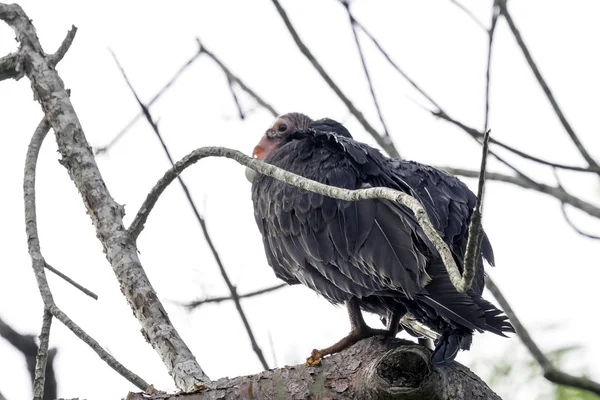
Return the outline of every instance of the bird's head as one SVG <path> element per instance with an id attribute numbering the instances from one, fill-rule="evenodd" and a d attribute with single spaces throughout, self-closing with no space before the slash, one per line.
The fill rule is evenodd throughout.
<path id="1" fill-rule="evenodd" d="M 314 121 L 309 117 L 300 113 L 290 113 L 279 116 L 269 129 L 265 133 L 258 144 L 253 151 L 253 157 L 259 160 L 264 160 L 270 153 L 281 141 L 285 137 L 295 133 L 300 133 L 310 131 L 327 132 L 346 137 L 352 138 L 349 132 L 343 125 L 336 121 L 327 118 Z"/>
<path id="2" fill-rule="evenodd" d="M 319 132 L 327 132 L 346 137 L 352 138 L 348 130 L 340 123 L 327 118 L 315 121 L 303 114 L 299 113 L 290 113 L 279 116 L 271 126 L 264 134 L 259 142 L 255 147 L 252 154 L 253 158 L 260 160 L 265 160 L 270 153 L 276 148 L 285 137 L 294 134 L 312 131 Z M 252 182 L 257 173 L 247 167 L 246 172 L 247 179 Z"/>
<path id="3" fill-rule="evenodd" d="M 306 131 L 313 122 L 311 118 L 303 114 L 297 113 L 290 113 L 279 116 L 269 129 L 268 128 L 260 141 L 253 151 L 252 156 L 259 160 L 264 160 L 269 154 L 281 141 L 286 136 L 298 132 Z"/>

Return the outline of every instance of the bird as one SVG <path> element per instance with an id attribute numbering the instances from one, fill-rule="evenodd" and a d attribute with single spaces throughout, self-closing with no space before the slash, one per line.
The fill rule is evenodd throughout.
<path id="1" fill-rule="evenodd" d="M 262 238 L 267 261 L 277 277 L 291 285 L 305 285 L 335 305 L 345 305 L 350 319 L 351 332 L 330 347 L 313 351 L 307 361 L 309 365 L 318 363 L 322 357 L 341 351 L 361 340 L 379 334 L 394 337 L 402 329 L 414 336 L 435 339 L 431 360 L 435 366 L 447 364 L 454 360 L 459 350 L 470 350 L 474 332 L 490 332 L 503 336 L 514 329 L 505 313 L 481 296 L 485 285 L 484 260 L 494 266 L 493 250 L 487 235 L 483 234 L 471 289 L 460 293 L 452 283 L 439 253 L 420 227 L 412 211 L 402 204 L 383 199 L 344 201 L 307 191 L 247 168 L 246 176 L 252 182 L 251 189 L 255 220 Z M 443 171 L 424 164 L 387 157 L 373 147 L 355 140 L 343 124 L 328 118 L 314 120 L 303 114 L 294 112 L 279 116 L 264 134 L 252 154 L 254 158 L 317 182 L 350 190 L 373 187 L 387 187 L 410 194 L 421 203 L 436 230 L 449 248 L 461 272 L 467 243 L 470 217 L 477 197 L 461 180 Z M 364 320 L 362 312 L 375 313 L 384 322 L 385 329 L 370 328 Z"/>

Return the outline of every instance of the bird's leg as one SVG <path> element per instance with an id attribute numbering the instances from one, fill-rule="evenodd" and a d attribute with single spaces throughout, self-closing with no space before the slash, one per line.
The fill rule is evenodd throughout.
<path id="1" fill-rule="evenodd" d="M 387 316 L 387 321 L 386 328 L 388 331 L 389 336 L 394 337 L 396 336 L 399 330 L 399 323 L 401 318 L 405 312 L 406 311 L 402 312 L 394 311 L 393 312 L 389 312 Z"/>
<path id="2" fill-rule="evenodd" d="M 353 297 L 345 303 L 346 305 L 350 319 L 351 329 L 350 333 L 339 341 L 331 346 L 320 350 L 314 349 L 312 352 L 310 357 L 306 360 L 307 365 L 317 365 L 322 357 L 336 353 L 344 350 L 361 340 L 370 337 L 381 334 L 387 336 L 390 332 L 386 330 L 382 330 L 370 328 L 366 323 L 363 318 L 358 301 L 358 299 Z"/>

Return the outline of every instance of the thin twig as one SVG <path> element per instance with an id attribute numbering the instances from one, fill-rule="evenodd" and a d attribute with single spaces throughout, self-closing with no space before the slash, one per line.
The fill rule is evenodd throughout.
<path id="1" fill-rule="evenodd" d="M 576 226 L 574 222 L 570 218 L 566 209 L 567 204 L 563 202 L 562 204 L 561 202 L 561 211 L 564 218 L 566 222 L 570 225 L 572 229 L 582 236 L 583 236 L 590 239 L 596 240 L 600 240 L 600 236 L 588 233 L 583 231 Z"/>
<path id="2" fill-rule="evenodd" d="M 559 384 L 585 390 L 600 395 L 600 383 L 595 382 L 584 377 L 578 377 L 567 374 L 554 367 L 550 361 L 543 353 L 533 340 L 524 326 L 517 317 L 514 311 L 492 279 L 488 275 L 486 278 L 486 286 L 494 296 L 511 322 L 519 338 L 542 369 L 544 377 L 550 381 Z"/>
<path id="3" fill-rule="evenodd" d="M 148 103 L 147 107 L 151 106 L 178 80 L 185 70 L 191 66 L 203 53 L 202 49 L 199 47 L 198 51 L 180 67 L 164 86 L 156 93 Z M 133 117 L 115 136 L 108 144 L 95 150 L 96 155 L 109 151 L 130 129 L 140 118 L 144 116 L 143 112 L 141 111 Z"/>
<path id="4" fill-rule="evenodd" d="M 60 321 L 80 339 L 85 343 L 108 365 L 114 370 L 138 388 L 144 391 L 151 387 L 147 382 L 127 368 L 109 353 L 92 337 L 88 334 L 72 320 L 61 310 L 53 303 L 49 308 L 52 313 L 52 315 Z"/>
<path id="5" fill-rule="evenodd" d="M 234 81 L 228 76 L 227 75 L 228 86 L 233 99 L 235 104 L 238 111 L 238 115 L 241 120 L 245 120 L 245 114 L 243 109 L 241 103 L 238 98 L 234 87 Z"/>
<path id="6" fill-rule="evenodd" d="M 438 111 L 428 110 L 433 116 L 441 118 L 451 123 L 460 128 L 468 134 L 473 139 L 480 144 L 482 143 L 480 139 L 484 137 L 484 134 L 471 127 L 467 126 L 461 122 L 451 117 L 443 111 Z M 494 152 L 490 150 L 489 153 L 491 155 L 497 160 L 515 172 L 521 177 L 526 180 L 533 184 L 537 183 L 535 181 L 519 169 Z"/>
<path id="7" fill-rule="evenodd" d="M 354 19 L 354 24 L 362 30 L 365 35 L 369 38 L 384 57 L 395 70 L 416 90 L 424 97 L 435 107 L 440 110 L 443 108 L 428 94 L 413 80 L 393 61 L 389 55 L 383 48 L 378 41 L 358 20 Z"/>
<path id="8" fill-rule="evenodd" d="M 267 102 L 248 86 L 223 63 L 214 53 L 207 49 L 205 45 L 201 42 L 199 38 L 195 38 L 202 52 L 212 59 L 220 68 L 229 80 L 233 81 L 239 85 L 241 89 L 249 95 L 261 106 L 270 112 L 273 117 L 277 117 L 279 114 L 272 105 Z"/>
<path id="9" fill-rule="evenodd" d="M 600 173 L 600 169 L 596 169 L 596 168 L 592 166 L 588 167 L 582 167 L 563 164 L 548 161 L 532 155 L 521 151 L 511 146 L 505 144 L 491 137 L 490 142 L 493 144 L 503 148 L 523 158 L 537 163 L 555 168 L 580 172 L 595 173 Z"/>
<path id="10" fill-rule="evenodd" d="M 476 203 L 471 215 L 468 230 L 468 237 L 463 265 L 463 278 L 464 286 L 459 290 L 465 292 L 471 287 L 480 258 L 481 250 L 481 241 L 483 236 L 482 217 L 482 207 L 484 194 L 485 180 L 485 174 L 488 154 L 489 138 L 490 132 L 487 131 L 483 141 L 483 145 L 481 163 Z"/>
<path id="11" fill-rule="evenodd" d="M 84 287 L 73 280 L 67 276 L 44 261 L 45 268 L 49 270 L 70 284 L 78 289 L 82 292 L 95 300 L 98 300 L 98 296 L 93 292 Z"/>
<path id="12" fill-rule="evenodd" d="M 43 322 L 39 338 L 40 343 L 38 349 L 36 359 L 35 376 L 33 386 L 33 396 L 34 400 L 43 400 L 44 396 L 46 367 L 48 360 L 49 337 L 52 319 L 52 313 L 46 308 L 43 315 Z"/>
<path id="13" fill-rule="evenodd" d="M 492 18 L 490 28 L 488 32 L 489 41 L 488 44 L 488 52 L 487 57 L 486 76 L 485 99 L 485 106 L 484 127 L 483 132 L 487 133 L 489 138 L 489 131 L 488 133 L 489 125 L 490 99 L 491 68 L 492 52 L 494 35 L 497 24 L 497 21 L 499 16 L 499 12 L 497 7 L 493 7 L 492 12 Z"/>
<path id="14" fill-rule="evenodd" d="M 574 222 L 570 218 L 566 209 L 567 205 L 565 202 L 561 202 L 561 211 L 564 218 L 567 223 L 574 231 L 583 236 L 587 238 L 596 240 L 600 240 L 600 236 L 595 235 L 587 233 L 579 229 Z M 556 168 L 553 171 L 557 184 L 560 189 L 564 190 L 564 188 L 559 177 Z"/>
<path id="15" fill-rule="evenodd" d="M 68 32 L 66 37 L 61 44 L 55 53 L 49 56 L 49 65 L 55 66 L 62 60 L 66 53 L 69 49 L 75 37 L 78 28 L 73 25 L 71 29 Z"/>
<path id="16" fill-rule="evenodd" d="M 445 265 L 452 283 L 460 291 L 464 286 L 464 280 L 448 247 L 433 226 L 425 210 L 418 200 L 406 193 L 384 187 L 353 190 L 349 190 L 326 185 L 300 176 L 263 162 L 252 158 L 239 151 L 221 147 L 203 147 L 193 151 L 179 161 L 170 169 L 163 176 L 152 189 L 128 229 L 132 236 L 138 235 L 158 199 L 170 183 L 178 177 L 181 172 L 201 159 L 208 157 L 223 157 L 235 160 L 239 163 L 258 172 L 302 189 L 326 196 L 347 201 L 356 201 L 368 199 L 385 199 L 402 204 L 410 209 L 414 214 L 417 222 L 437 250 Z"/>
<path id="17" fill-rule="evenodd" d="M 487 32 L 488 30 L 485 26 L 482 21 L 477 18 L 473 13 L 462 4 L 460 3 L 456 0 L 451 0 L 449 1 L 453 4 L 468 16 L 478 27 Z"/>
<path id="18" fill-rule="evenodd" d="M 187 200 L 200 226 L 206 241 L 218 266 L 222 276 L 230 292 L 236 307 L 250 340 L 253 349 L 262 365 L 265 370 L 270 369 L 261 349 L 257 342 L 241 304 L 236 289 L 228 275 L 220 256 L 209 233 L 205 220 L 201 215 L 192 197 L 188 187 L 181 177 L 177 176 L 178 181 L 183 190 Z M 123 68 L 119 62 L 115 54 L 110 51 L 122 75 L 133 94 L 148 122 L 159 140 L 164 151 L 171 165 L 174 166 L 174 161 L 166 144 L 159 130 L 150 113 L 148 108 L 140 99 L 128 78 Z M 133 235 L 133 240 L 137 239 L 137 235 Z"/>
<path id="19" fill-rule="evenodd" d="M 593 157 L 589 153 L 579 138 L 566 118 L 563 112 L 559 106 L 552 92 L 542 75 L 529 50 L 526 45 L 507 8 L 506 0 L 496 0 L 499 8 L 516 40 L 518 45 L 526 59 L 529 66 L 550 103 L 555 113 L 569 136 L 587 163 L 596 170 L 600 170 L 600 167 Z"/>
<path id="20" fill-rule="evenodd" d="M 529 181 L 521 177 L 492 172 L 486 172 L 486 180 L 493 180 L 508 183 L 523 188 L 533 190 L 540 193 L 546 194 L 560 201 L 570 205 L 585 212 L 591 216 L 600 219 L 600 208 L 577 197 L 570 194 L 563 189 L 534 181 Z M 453 175 L 461 176 L 471 178 L 479 178 L 480 174 L 479 171 L 460 168 L 448 167 L 437 167 Z"/>
<path id="21" fill-rule="evenodd" d="M 324 69 L 300 38 L 296 30 L 292 24 L 287 14 L 281 5 L 278 0 L 272 0 L 273 3 L 291 35 L 295 43 L 304 56 L 308 59 L 323 79 L 345 105 L 352 114 L 363 127 L 375 140 L 381 147 L 386 152 L 392 157 L 396 158 L 400 158 L 399 152 L 394 145 L 391 138 L 382 135 L 373 128 L 361 112 L 342 91 L 340 88 L 326 72 Z"/>
<path id="22" fill-rule="evenodd" d="M 373 43 L 380 52 L 393 68 L 416 90 L 435 107 L 438 111 L 426 110 L 432 114 L 454 124 L 473 136 L 476 136 L 479 140 L 484 134 L 461 123 L 449 116 L 439 103 L 438 103 L 413 80 L 392 60 L 390 55 L 383 48 L 377 39 L 358 21 L 354 19 L 355 25 L 360 28 Z M 504 148 L 522 157 L 538 163 L 562 169 L 586 172 L 600 173 L 600 169 L 595 166 L 591 166 L 587 168 L 549 162 L 523 152 L 492 138 L 491 143 Z M 515 170 L 519 174 L 525 176 L 521 171 Z M 514 170 L 514 167 L 508 164 L 507 166 Z M 490 154 L 496 157 L 494 153 L 490 151 Z M 484 28 L 487 33 L 489 31 Z"/>
<path id="23" fill-rule="evenodd" d="M 206 298 L 201 300 L 194 301 L 184 304 L 183 304 L 186 308 L 191 309 L 197 308 L 202 305 L 210 303 L 219 303 L 225 301 L 234 300 L 233 296 L 223 296 L 219 297 Z M 239 295 L 238 296 L 239 299 L 247 298 L 256 296 L 264 294 L 270 292 L 289 286 L 289 285 L 285 284 L 280 284 L 258 290 Z"/>
<path id="24" fill-rule="evenodd" d="M 35 190 L 36 166 L 40 148 L 45 137 L 50 128 L 50 125 L 44 117 L 38 126 L 32 138 L 28 149 L 25 163 L 24 186 L 25 218 L 29 252 L 38 286 L 46 309 L 93 349 L 110 366 L 136 386 L 142 390 L 146 390 L 149 386 L 144 380 L 126 368 L 107 352 L 92 338 L 81 329 L 56 306 L 44 271 L 45 263 L 42 255 L 38 236 L 36 211 Z"/>
<path id="25" fill-rule="evenodd" d="M 362 65 L 369 88 L 373 102 L 379 117 L 381 123 L 384 130 L 384 134 L 389 137 L 389 132 L 382 113 L 377 96 L 376 96 L 371 77 L 366 62 L 360 42 L 354 17 L 350 9 L 350 2 L 342 2 L 347 12 L 349 19 L 350 24 L 353 34 Z"/>

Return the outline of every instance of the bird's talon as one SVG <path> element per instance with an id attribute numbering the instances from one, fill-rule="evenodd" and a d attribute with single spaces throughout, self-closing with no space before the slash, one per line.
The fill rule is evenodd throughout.
<path id="1" fill-rule="evenodd" d="M 317 366 L 321 364 L 321 356 L 320 352 L 316 349 L 312 349 L 311 356 L 306 359 L 306 365 L 309 366 Z"/>

